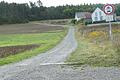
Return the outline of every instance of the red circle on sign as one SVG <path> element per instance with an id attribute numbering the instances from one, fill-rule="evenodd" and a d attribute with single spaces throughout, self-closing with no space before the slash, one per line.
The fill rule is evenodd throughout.
<path id="1" fill-rule="evenodd" d="M 114 5 L 110 4 L 108 4 L 103 7 L 104 11 L 105 14 L 108 15 L 114 14 L 115 10 L 115 9 Z M 112 12 L 108 13 L 105 11 L 105 10 L 107 6 L 113 7 L 112 8 Z"/>

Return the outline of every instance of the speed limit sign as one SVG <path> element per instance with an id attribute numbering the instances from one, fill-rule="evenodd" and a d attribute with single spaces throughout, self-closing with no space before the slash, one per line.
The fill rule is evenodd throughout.
<path id="1" fill-rule="evenodd" d="M 114 5 L 110 4 L 106 4 L 104 7 L 104 12 L 106 15 L 110 15 L 114 14 L 115 10 L 115 9 Z"/>

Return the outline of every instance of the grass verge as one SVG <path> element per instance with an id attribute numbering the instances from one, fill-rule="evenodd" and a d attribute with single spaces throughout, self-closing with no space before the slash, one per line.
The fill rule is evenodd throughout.
<path id="1" fill-rule="evenodd" d="M 76 51 L 71 54 L 68 58 L 66 62 L 75 64 L 80 65 L 88 65 L 96 67 L 103 67 L 118 66 L 116 67 L 120 66 L 120 53 L 117 53 L 113 46 L 112 47 L 112 43 L 109 41 L 105 41 L 104 43 L 100 44 L 95 44 L 89 41 L 89 39 L 82 37 L 83 36 L 79 33 L 81 32 L 76 32 L 76 38 L 78 42 L 78 47 Z"/>

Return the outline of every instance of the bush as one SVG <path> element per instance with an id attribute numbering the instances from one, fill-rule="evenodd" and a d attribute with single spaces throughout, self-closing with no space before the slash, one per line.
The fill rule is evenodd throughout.
<path id="1" fill-rule="evenodd" d="M 76 24 L 82 23 L 86 25 L 88 24 L 92 24 L 92 21 L 91 20 L 81 19 L 77 21 L 78 20 L 73 19 L 72 21 L 71 19 L 71 23 Z"/>
<path id="2" fill-rule="evenodd" d="M 83 19 L 85 18 L 81 19 L 75 23 L 77 24 L 82 23 L 83 25 L 92 24 L 92 20 L 90 19 Z"/>
<path id="3" fill-rule="evenodd" d="M 72 18 L 71 23 L 76 24 L 77 20 L 73 19 Z"/>
<path id="4" fill-rule="evenodd" d="M 79 19 L 81 20 L 77 21 L 77 25 L 79 23 L 84 23 L 85 19 Z"/>
<path id="5" fill-rule="evenodd" d="M 106 21 L 104 19 L 103 21 L 99 21 L 93 22 L 94 24 L 101 23 L 106 23 Z"/>
<path id="6" fill-rule="evenodd" d="M 107 34 L 105 32 L 99 31 L 92 31 L 94 32 L 90 32 L 88 35 L 88 38 L 94 39 L 95 38 L 102 37 L 100 36 L 105 36 Z"/>
<path id="7" fill-rule="evenodd" d="M 92 24 L 92 21 L 85 21 L 85 25 Z"/>

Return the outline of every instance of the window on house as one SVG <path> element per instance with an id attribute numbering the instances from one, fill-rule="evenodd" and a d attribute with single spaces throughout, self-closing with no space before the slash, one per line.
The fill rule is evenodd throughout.
<path id="1" fill-rule="evenodd" d="M 100 20 L 103 20 L 103 16 L 102 17 L 101 15 Z"/>
<path id="2" fill-rule="evenodd" d="M 95 15 L 97 18 L 98 15 L 96 11 Z"/>
<path id="3" fill-rule="evenodd" d="M 95 17 L 95 21 L 98 21 L 98 17 Z"/>
<path id="4" fill-rule="evenodd" d="M 100 11 L 99 13 L 100 17 L 102 14 Z"/>

